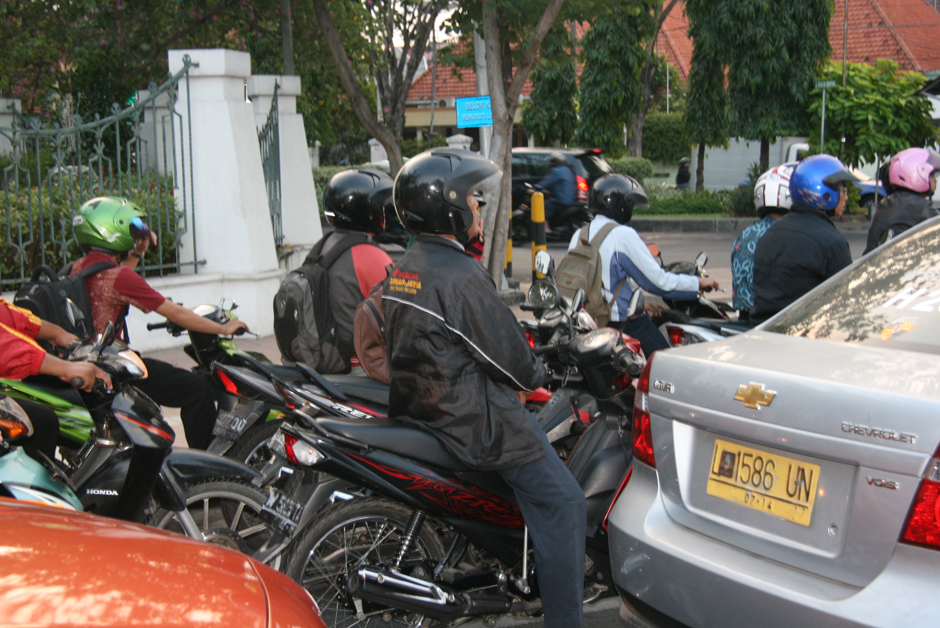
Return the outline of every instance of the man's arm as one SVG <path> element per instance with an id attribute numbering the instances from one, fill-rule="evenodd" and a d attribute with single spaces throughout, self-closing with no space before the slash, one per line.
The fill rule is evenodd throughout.
<path id="1" fill-rule="evenodd" d="M 40 330 L 36 337 L 39 340 L 47 340 L 60 347 L 65 347 L 72 342 L 81 340 L 76 336 L 68 332 L 59 326 L 48 321 L 42 320 Z"/>
<path id="2" fill-rule="evenodd" d="M 91 392 L 96 379 L 102 379 L 107 389 L 112 386 L 109 375 L 90 362 L 75 362 L 65 361 L 48 354 L 44 357 L 38 373 L 59 377 L 63 382 L 70 383 L 76 377 L 80 378 L 83 382 L 80 388 L 87 392 Z"/>
<path id="3" fill-rule="evenodd" d="M 167 299 L 154 311 L 187 330 L 204 333 L 230 336 L 235 334 L 240 328 L 249 331 L 248 325 L 240 320 L 232 320 L 224 325 L 217 323 L 199 315 Z"/>

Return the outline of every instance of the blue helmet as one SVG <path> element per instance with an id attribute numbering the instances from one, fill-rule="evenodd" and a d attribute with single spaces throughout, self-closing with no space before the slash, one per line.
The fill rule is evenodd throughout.
<path id="1" fill-rule="evenodd" d="M 839 188 L 844 183 L 858 180 L 838 158 L 828 155 L 820 154 L 806 157 L 794 169 L 789 182 L 790 195 L 793 202 L 832 214 L 839 202 Z"/>

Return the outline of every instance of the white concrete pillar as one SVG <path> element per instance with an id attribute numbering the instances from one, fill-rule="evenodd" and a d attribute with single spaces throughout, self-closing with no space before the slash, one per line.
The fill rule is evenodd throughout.
<path id="1" fill-rule="evenodd" d="M 446 140 L 449 147 L 459 149 L 470 150 L 470 146 L 472 142 L 472 138 L 468 136 L 459 133 L 452 136 L 447 137 Z"/>
<path id="2" fill-rule="evenodd" d="M 250 54 L 240 51 L 217 49 L 169 50 L 169 67 L 172 74 L 182 70 L 184 54 L 199 66 L 191 68 L 188 81 L 180 80 L 176 112 L 182 116 L 182 137 L 177 133 L 178 162 L 182 160 L 181 147 L 192 144 L 192 155 L 185 160 L 186 196 L 193 195 L 190 229 L 195 229 L 196 244 L 194 252 L 191 234 L 183 235 L 182 261 L 197 259 L 207 262 L 197 270 L 200 275 L 217 275 L 224 284 L 231 287 L 228 297 L 236 299 L 241 307 L 239 314 L 260 334 L 273 334 L 272 301 L 283 273 L 279 270 L 252 107 L 245 99 L 245 79 L 251 75 Z M 177 179 L 177 199 L 184 194 Z M 189 168 L 193 173 L 189 182 Z"/>
<path id="3" fill-rule="evenodd" d="M 10 136 L 14 118 L 13 109 L 21 112 L 21 99 L 16 99 L 0 98 L 0 129 L 4 130 L 0 135 L 0 155 L 6 155 L 12 153 L 12 144 Z"/>
<path id="4" fill-rule="evenodd" d="M 247 79 L 248 94 L 252 101 L 256 128 L 260 130 L 268 119 L 276 82 L 278 86 L 278 112 L 281 188 L 282 223 L 285 247 L 308 249 L 322 237 L 322 232 L 319 211 L 307 145 L 303 118 L 296 110 L 296 97 L 301 94 L 301 81 L 299 76 L 254 75 Z"/>
<path id="5" fill-rule="evenodd" d="M 370 147 L 370 162 L 374 163 L 389 159 L 388 158 L 387 153 L 383 145 L 375 138 L 371 138 L 367 141 Z"/>
<path id="6" fill-rule="evenodd" d="M 320 155 L 321 143 L 319 140 L 315 140 L 314 146 L 308 148 L 308 152 L 310 160 L 310 168 L 320 168 Z"/>
<path id="7" fill-rule="evenodd" d="M 155 171 L 163 175 L 174 170 L 174 163 L 175 155 L 171 152 L 165 154 L 165 145 L 172 145 L 173 120 L 168 107 L 168 95 L 164 93 L 158 95 L 153 102 L 147 102 L 142 111 L 140 117 L 139 135 L 141 142 L 143 169 L 150 171 Z M 138 90 L 138 103 L 144 103 L 150 96 L 150 90 Z"/>

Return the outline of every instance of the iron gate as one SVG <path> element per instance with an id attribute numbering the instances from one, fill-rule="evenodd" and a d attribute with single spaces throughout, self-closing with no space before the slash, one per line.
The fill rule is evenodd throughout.
<path id="1" fill-rule="evenodd" d="M 284 239 L 282 219 L 280 161 L 279 140 L 278 98 L 279 85 L 275 82 L 271 106 L 266 122 L 258 132 L 258 136 L 270 214 L 276 247 L 281 249 Z"/>

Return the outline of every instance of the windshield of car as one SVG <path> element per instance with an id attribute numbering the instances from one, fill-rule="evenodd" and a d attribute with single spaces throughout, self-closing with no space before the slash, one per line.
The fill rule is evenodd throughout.
<path id="1" fill-rule="evenodd" d="M 584 167 L 590 177 L 593 177 L 611 173 L 612 170 L 609 164 L 601 155 L 593 154 L 580 155 L 578 159 Z"/>
<path id="2" fill-rule="evenodd" d="M 864 261 L 851 267 L 834 281 L 813 292 L 789 310 L 766 325 L 766 331 L 831 341 L 881 346 L 886 348 L 940 354 L 940 222 L 932 221 L 914 232 L 905 234 Z"/>

